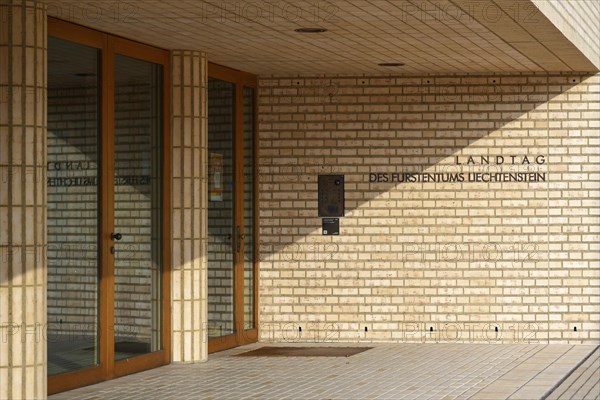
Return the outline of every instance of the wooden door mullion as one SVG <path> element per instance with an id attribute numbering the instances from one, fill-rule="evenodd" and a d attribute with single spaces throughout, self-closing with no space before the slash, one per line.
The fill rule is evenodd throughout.
<path id="1" fill-rule="evenodd" d="M 235 122 L 234 126 L 235 182 L 235 194 L 234 209 L 236 233 L 236 240 L 240 240 L 240 244 L 235 247 L 240 249 L 236 254 L 234 267 L 234 286 L 236 339 L 238 345 L 243 342 L 244 332 L 244 241 L 244 183 L 243 130 L 244 126 L 243 121 L 243 87 L 237 79 L 235 85 L 235 95 L 234 108 Z"/>
<path id="2" fill-rule="evenodd" d="M 104 371 L 106 379 L 114 378 L 114 255 L 111 249 L 114 244 L 111 239 L 111 234 L 114 230 L 114 96 L 114 63 L 115 57 L 113 40 L 107 36 L 102 57 L 102 100 L 101 155 L 101 232 L 100 236 L 101 254 L 100 260 L 101 270 L 100 317 L 100 340 L 101 362 L 104 366 Z"/>

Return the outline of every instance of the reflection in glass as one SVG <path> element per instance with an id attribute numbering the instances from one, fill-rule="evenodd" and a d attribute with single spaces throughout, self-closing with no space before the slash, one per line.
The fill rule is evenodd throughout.
<path id="1" fill-rule="evenodd" d="M 245 235 L 244 244 L 244 329 L 251 329 L 255 328 L 254 313 L 255 306 L 254 301 L 254 249 L 255 251 L 254 235 L 254 158 L 254 89 L 245 87 L 243 91 L 244 152 L 244 231 Z"/>
<path id="2" fill-rule="evenodd" d="M 234 305 L 234 251 L 233 247 L 234 227 L 233 203 L 234 189 L 233 156 L 234 122 L 234 85 L 217 79 L 209 78 L 208 91 L 208 154 L 209 158 L 208 213 L 208 336 L 212 338 L 229 335 L 235 332 Z"/>
<path id="3" fill-rule="evenodd" d="M 98 245 L 99 159 L 99 50 L 55 38 L 48 37 L 48 118 L 47 157 L 48 247 L 47 251 L 48 267 L 47 310 L 48 376 L 93 367 L 99 364 L 98 307 L 99 285 Z"/>
<path id="4" fill-rule="evenodd" d="M 115 233 L 121 234 L 121 239 L 113 243 L 115 250 L 115 298 L 114 309 L 115 361 L 160 350 L 160 309 L 161 292 L 160 275 L 162 268 L 161 240 L 162 166 L 161 151 L 162 125 L 162 66 L 117 54 L 115 62 L 115 134 L 114 217 Z"/>

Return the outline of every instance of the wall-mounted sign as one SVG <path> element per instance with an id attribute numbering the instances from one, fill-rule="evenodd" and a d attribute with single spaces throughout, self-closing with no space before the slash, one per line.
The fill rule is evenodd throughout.
<path id="1" fill-rule="evenodd" d="M 209 197 L 210 201 L 223 201 L 223 155 L 218 153 L 211 153 L 210 156 L 209 187 L 209 191 L 210 195 Z"/>
<path id="2" fill-rule="evenodd" d="M 339 218 L 323 218 L 322 221 L 322 235 L 338 235 L 340 234 L 339 223 Z"/>
<path id="3" fill-rule="evenodd" d="M 455 157 L 455 165 L 446 172 L 375 172 L 369 173 L 369 183 L 452 183 L 475 182 L 491 183 L 500 182 L 546 182 L 546 172 L 540 172 L 539 168 L 546 163 L 545 155 L 527 156 L 506 156 L 498 155 L 496 156 L 483 156 Z"/>
<path id="4" fill-rule="evenodd" d="M 55 162 L 47 162 L 47 171 L 64 171 L 87 170 L 97 170 L 98 167 L 96 163 L 92 161 L 59 161 Z"/>
<path id="5" fill-rule="evenodd" d="M 490 183 L 499 182 L 546 182 L 546 173 L 530 172 L 479 173 L 461 173 L 369 173 L 369 183 L 384 183 L 388 182 L 393 183 L 451 183 L 476 182 Z"/>
<path id="6" fill-rule="evenodd" d="M 68 177 L 47 177 L 47 187 L 73 187 L 94 186 L 98 186 L 98 178 L 95 176 L 83 177 L 72 176 Z M 141 186 L 150 185 L 151 181 L 151 177 L 146 175 L 137 176 L 131 175 L 133 176 L 116 176 L 114 179 L 114 186 Z"/>

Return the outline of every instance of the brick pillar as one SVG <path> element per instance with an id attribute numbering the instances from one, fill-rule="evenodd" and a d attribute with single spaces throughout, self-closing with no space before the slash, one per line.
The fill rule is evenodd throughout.
<path id="1" fill-rule="evenodd" d="M 207 360 L 207 333 L 205 328 L 207 320 L 207 114 L 207 61 L 204 52 L 177 50 L 172 52 L 172 199 L 172 317 L 173 335 L 172 358 L 173 362 L 195 362 Z"/>
<path id="2" fill-rule="evenodd" d="M 17 0 L 0 0 L 0 399 L 37 399 L 47 397 L 47 362 L 45 337 L 46 307 L 46 181 L 46 136 L 47 130 L 46 107 L 46 53 L 47 49 L 46 32 L 46 11 L 43 5 L 33 1 Z"/>

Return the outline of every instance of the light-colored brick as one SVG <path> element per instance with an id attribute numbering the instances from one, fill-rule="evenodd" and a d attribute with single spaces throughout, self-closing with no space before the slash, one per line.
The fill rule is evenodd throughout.
<path id="1" fill-rule="evenodd" d="M 599 286 L 597 241 L 598 162 L 597 131 L 590 128 L 597 114 L 584 111 L 598 109 L 597 75 L 538 74 L 496 76 L 442 76 L 382 78 L 331 78 L 326 81 L 339 89 L 333 96 L 318 95 L 319 79 L 304 79 L 295 97 L 279 96 L 268 87 L 286 92 L 291 79 L 261 78 L 260 105 L 275 104 L 282 108 L 301 102 L 304 119 L 336 122 L 332 127 L 306 128 L 293 125 L 294 113 L 262 108 L 260 130 L 262 164 L 281 166 L 260 180 L 261 227 L 298 230 L 307 244 L 325 241 L 338 247 L 330 254 L 289 246 L 299 239 L 264 230 L 261 240 L 274 246 L 260 265 L 261 272 L 277 273 L 267 282 L 261 281 L 261 321 L 274 326 L 282 321 L 337 321 L 338 333 L 343 340 L 367 340 L 353 334 L 351 324 L 400 318 L 408 324 L 426 321 L 495 324 L 503 331 L 516 331 L 516 335 L 500 337 L 503 342 L 525 341 L 530 337 L 549 342 L 596 343 L 600 325 L 590 306 L 595 301 L 581 291 Z M 346 175 L 346 215 L 340 219 L 341 237 L 322 237 L 316 206 L 316 185 L 291 187 L 308 179 L 315 183 L 318 173 Z M 539 182 L 392 182 L 391 173 L 453 173 L 476 174 L 480 179 L 490 173 L 539 173 L 546 179 Z M 285 301 L 311 305 L 305 309 L 285 309 L 268 287 L 296 287 L 317 287 L 328 295 L 321 297 L 292 293 Z M 291 281 L 286 272 L 300 269 L 310 274 L 324 268 L 335 271 L 335 279 L 316 278 L 313 283 Z M 370 331 L 368 340 L 399 341 L 395 325 L 382 323 Z M 544 323 L 549 320 L 582 322 L 584 328 L 574 332 L 561 325 Z M 388 173 L 388 182 L 369 183 L 369 173 Z M 490 164 L 466 164 L 468 157 L 489 156 Z M 275 329 L 262 340 L 282 340 L 283 335 Z M 311 202 L 287 204 L 300 194 Z M 294 264 L 277 262 L 278 257 L 294 258 Z M 495 156 L 505 157 L 502 165 L 496 165 Z M 290 141 L 286 129 L 296 128 Z M 456 165 L 455 156 L 462 158 L 462 165 Z M 306 152 L 318 148 L 319 155 Z M 543 163 L 533 161 L 541 154 Z M 314 169 L 315 155 L 320 165 Z"/>

